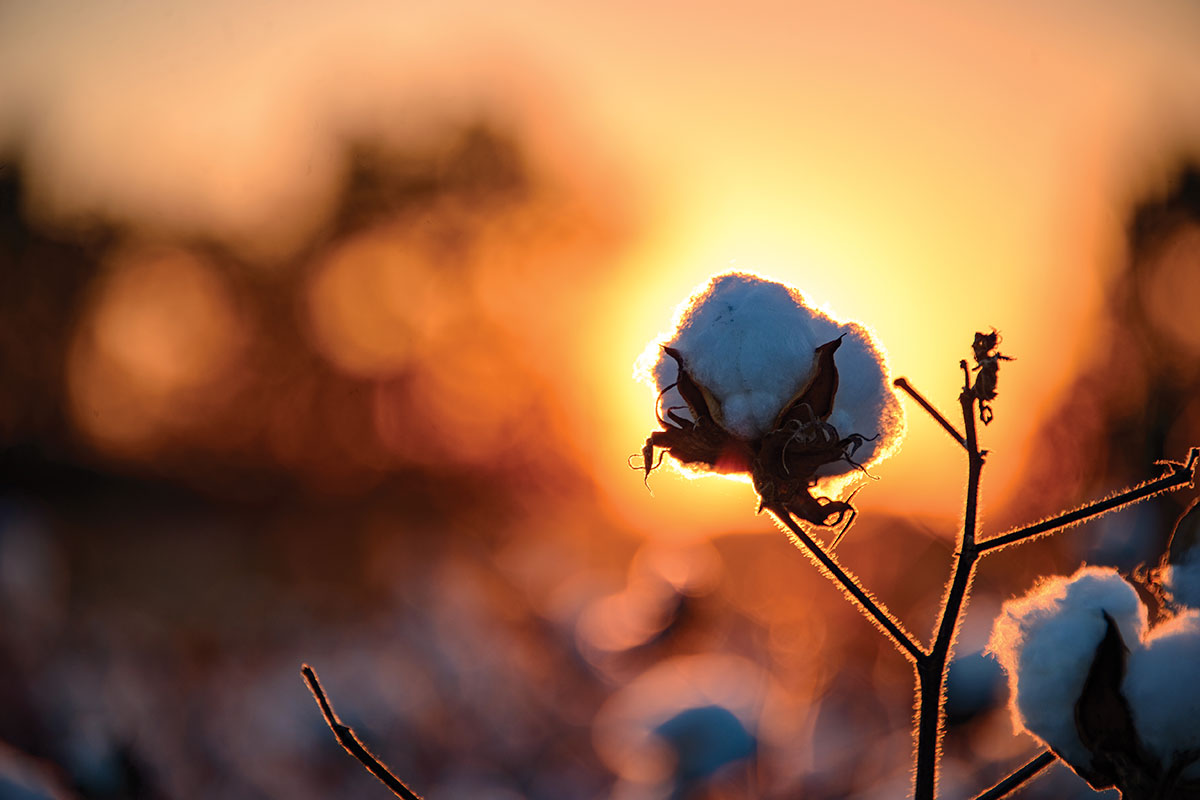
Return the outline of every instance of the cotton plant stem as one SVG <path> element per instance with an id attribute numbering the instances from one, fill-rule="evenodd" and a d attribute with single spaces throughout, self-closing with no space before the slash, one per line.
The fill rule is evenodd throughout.
<path id="1" fill-rule="evenodd" d="M 1192 448 L 1185 463 L 1164 462 L 1165 473 L 1160 477 L 1131 488 L 1119 494 L 1052 518 L 978 542 L 978 498 L 984 454 L 978 446 L 975 416 L 976 398 L 971 386 L 971 374 L 965 361 L 960 364 L 964 374 L 964 388 L 960 398 L 966 434 L 962 434 L 903 378 L 896 380 L 895 385 L 906 392 L 968 452 L 968 480 L 964 522 L 934 641 L 929 651 L 915 657 L 918 685 L 918 709 L 915 722 L 917 745 L 916 765 L 914 775 L 914 800 L 934 800 L 942 729 L 945 678 L 960 615 L 965 604 L 976 561 L 983 555 L 1002 547 L 1062 529 L 1118 508 L 1194 482 L 1200 448 Z M 991 789 L 978 796 L 975 800 L 999 800 L 1039 773 L 1055 760 L 1054 754 L 1048 751 L 1036 757 Z"/>
<path id="2" fill-rule="evenodd" d="M 902 376 L 894 381 L 893 385 L 907 393 L 916 402 L 948 433 L 957 441 L 960 446 L 967 448 L 967 442 L 963 435 L 920 393 Z"/>
<path id="3" fill-rule="evenodd" d="M 943 730 L 944 681 L 957 627 L 979 553 L 975 540 L 978 512 L 978 496 L 984 457 L 978 447 L 974 413 L 975 397 L 970 384 L 970 373 L 963 361 L 964 385 L 960 398 L 966 433 L 965 440 L 968 457 L 968 482 L 963 525 L 952 570 L 952 577 L 944 598 L 933 644 L 929 652 L 917 659 L 918 705 L 916 716 L 917 752 L 914 779 L 914 800 L 933 800 L 936 795 L 938 757 Z"/>
<path id="4" fill-rule="evenodd" d="M 302 666 L 302 675 L 318 704 L 326 722 L 343 748 L 357 760 L 395 795 L 406 800 L 422 800 L 422 798 L 410 789 L 373 755 L 350 728 L 341 723 L 325 694 L 314 670 L 306 664 Z"/>
<path id="5" fill-rule="evenodd" d="M 1158 478 L 1128 489 L 1121 493 L 1037 523 L 1001 534 L 981 542 L 978 546 L 981 552 L 985 552 L 1050 533 L 1077 524 L 1115 509 L 1194 482 L 1197 459 L 1200 458 L 1200 448 L 1191 448 L 1186 462 L 1164 462 L 1165 474 Z"/>
<path id="6" fill-rule="evenodd" d="M 843 568 L 799 525 L 785 509 L 777 505 L 768 505 L 767 510 L 789 530 L 799 544 L 821 565 L 829 578 L 836 583 L 855 601 L 862 612 L 878 625 L 910 660 L 916 662 L 925 655 L 915 638 L 901 627 L 899 623 L 885 606 L 870 596 L 862 587 L 858 579 Z"/>
<path id="7" fill-rule="evenodd" d="M 976 796 L 973 800 L 999 800 L 1007 796 L 1057 760 L 1057 756 L 1052 752 L 1048 750 L 1041 753 L 1019 768 L 991 788 Z"/>

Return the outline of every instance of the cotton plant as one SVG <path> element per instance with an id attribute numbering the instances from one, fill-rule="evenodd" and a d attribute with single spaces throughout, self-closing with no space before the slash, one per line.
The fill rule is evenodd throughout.
<path id="1" fill-rule="evenodd" d="M 985 537 L 978 523 L 979 487 L 988 452 L 979 445 L 977 424 L 993 420 L 1001 366 L 1013 358 L 1000 352 L 998 332 L 976 333 L 970 345 L 971 363 L 962 359 L 961 430 L 903 378 L 892 380 L 882 347 L 863 324 L 833 319 L 795 289 L 752 274 L 732 273 L 715 277 L 682 307 L 672 332 L 653 342 L 638 366 L 654 385 L 656 425 L 631 463 L 646 481 L 668 459 L 684 471 L 748 477 L 763 510 L 914 667 L 913 799 L 935 800 L 945 716 L 945 685 L 957 630 L 979 558 L 1193 482 L 1200 449 L 1192 448 L 1184 462 L 1161 462 L 1161 476 L 1106 498 L 1017 529 Z M 1098 788 L 1115 785 L 1127 798 L 1200 798 L 1200 682 L 1193 679 L 1200 655 L 1200 512 L 1193 511 L 1179 524 L 1158 575 L 1163 595 L 1178 608 L 1172 620 L 1150 629 L 1147 612 L 1132 587 L 1113 571 L 1086 567 L 1071 578 L 1048 578 L 1027 597 L 1008 603 L 996 624 L 990 648 L 1010 676 L 1015 724 L 1042 740 L 1047 747 L 975 800 L 1004 798 L 1060 758 Z M 923 409 L 966 453 L 967 475 L 964 520 L 930 642 L 915 637 L 836 557 L 834 548 L 854 517 L 853 496 L 841 494 L 897 448 L 904 435 L 903 395 Z M 400 798 L 420 797 L 387 769 L 338 718 L 314 671 L 306 665 L 302 674 L 339 743 Z M 840 526 L 825 545 L 814 534 Z"/>
<path id="2" fill-rule="evenodd" d="M 1040 739 L 1095 789 L 1118 788 L 1125 798 L 1200 798 L 1200 607 L 1200 576 L 1195 568 L 1200 510 L 1195 502 L 1178 522 L 1157 577 L 1172 613 L 1152 627 L 1148 623 L 1149 613 L 1133 586 L 1112 568 L 1084 567 L 1070 577 L 1046 578 L 1025 596 L 1007 602 L 995 624 L 989 647 L 1008 675 L 1014 727 Z"/>

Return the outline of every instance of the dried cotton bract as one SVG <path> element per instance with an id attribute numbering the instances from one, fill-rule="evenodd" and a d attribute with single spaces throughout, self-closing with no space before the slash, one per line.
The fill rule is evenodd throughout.
<path id="1" fill-rule="evenodd" d="M 813 496 L 811 490 L 821 480 L 860 471 L 884 458 L 896 447 L 905 430 L 900 405 L 891 385 L 883 355 L 862 325 L 839 322 L 809 306 L 801 295 L 789 287 L 748 274 L 732 273 L 716 277 L 686 307 L 671 338 L 661 344 L 651 371 L 660 394 L 657 417 L 662 429 L 652 432 L 643 449 L 643 467 L 647 476 L 656 465 L 655 449 L 663 450 L 682 464 L 699 471 L 750 475 L 763 505 L 784 507 L 797 517 L 818 525 L 837 524 L 851 509 L 848 503 Z"/>

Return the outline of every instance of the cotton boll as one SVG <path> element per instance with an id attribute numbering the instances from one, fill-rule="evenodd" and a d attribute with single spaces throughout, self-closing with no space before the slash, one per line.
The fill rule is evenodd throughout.
<path id="1" fill-rule="evenodd" d="M 1131 651 L 1122 691 L 1130 705 L 1137 730 L 1144 744 L 1162 761 L 1164 768 L 1169 768 L 1177 754 L 1200 750 L 1200 686 L 1196 679 L 1196 669 L 1200 661 L 1200 611 L 1190 610 L 1154 628 L 1143 647 Z M 1183 773 L 1187 777 L 1200 777 L 1200 764 L 1195 764 Z"/>
<path id="2" fill-rule="evenodd" d="M 815 313 L 785 286 L 752 276 L 734 273 L 715 278 L 701 295 L 694 298 L 680 321 L 676 336 L 667 344 L 682 353 L 689 375 L 710 391 L 722 407 L 717 415 L 732 432 L 750 439 L 766 432 L 784 405 L 811 375 L 814 349 L 823 342 L 815 339 L 812 321 Z M 753 402 L 737 397 L 746 394 L 759 395 Z M 737 404 L 732 411 L 727 407 L 730 402 Z M 663 356 L 659 362 L 672 360 Z"/>
<path id="3" fill-rule="evenodd" d="M 658 430 L 652 430 L 642 446 L 640 467 L 647 479 L 661 462 L 654 453 L 668 453 L 676 463 L 696 472 L 750 476 L 760 506 L 822 528 L 839 524 L 855 511 L 849 501 L 836 499 L 848 481 L 823 480 L 869 468 L 895 450 L 904 432 L 903 416 L 882 355 L 865 326 L 837 321 L 812 307 L 792 288 L 751 275 L 734 273 L 714 278 L 678 315 L 675 333 L 665 342 L 656 342 L 644 352 L 635 371 L 642 375 L 653 372 L 658 390 Z"/>
<path id="4" fill-rule="evenodd" d="M 988 649 L 1000 662 L 1009 678 L 1014 727 L 1026 730 L 1047 742 L 1071 764 L 1090 765 L 1091 756 L 1078 737 L 1074 712 L 1097 649 L 1106 632 L 1105 612 L 1114 619 L 1127 646 L 1136 649 L 1146 628 L 1147 614 L 1134 589 L 1111 568 L 1083 567 L 1070 578 L 1056 577 L 1045 580 L 1025 597 L 1006 602 L 994 626 Z"/>
<path id="5" fill-rule="evenodd" d="M 857 433 L 868 439 L 854 456 L 862 464 L 890 452 L 904 432 L 902 413 L 881 354 L 866 328 L 855 323 L 841 323 L 810 307 L 801 295 L 786 286 L 748 274 L 732 273 L 714 278 L 703 291 L 693 298 L 679 319 L 676 334 L 665 344 L 681 353 L 689 375 L 709 392 L 718 407 L 709 410 L 728 431 L 749 441 L 768 433 L 783 410 L 813 376 L 815 350 L 823 344 L 844 337 L 835 357 L 840 383 L 829 422 L 842 438 Z M 660 353 L 653 372 L 660 392 L 677 378 L 675 360 Z M 842 460 L 822 467 L 819 476 L 847 474 L 857 468 Z"/>

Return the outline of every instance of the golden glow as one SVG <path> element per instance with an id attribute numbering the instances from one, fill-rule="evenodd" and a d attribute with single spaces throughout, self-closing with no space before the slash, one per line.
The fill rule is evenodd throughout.
<path id="1" fill-rule="evenodd" d="M 867 321 L 887 350 L 894 375 L 906 377 L 960 426 L 957 398 L 973 332 L 996 326 L 1004 336 L 1003 351 L 1019 358 L 1002 370 L 996 420 L 980 434 L 992 452 L 984 488 L 984 509 L 997 507 L 1022 486 L 1023 460 L 1041 418 L 1086 355 L 1089 316 L 1096 311 L 1106 262 L 1114 255 L 1113 199 L 1124 176 L 1113 166 L 1143 142 L 1137 128 L 1135 72 L 1159 59 L 1172 61 L 1176 86 L 1197 85 L 1197 62 L 1167 48 L 1171 36 L 1115 41 L 1102 26 L 1085 34 L 1058 18 L 1030 26 L 1017 10 L 946 9 L 914 17 L 900 6 L 873 6 L 870 24 L 850 10 L 808 9 L 802 26 L 782 18 L 739 58 L 704 62 L 700 48 L 683 50 L 666 70 L 621 82 L 641 117 L 612 105 L 624 135 L 670 183 L 664 186 L 651 232 L 622 264 L 609 296 L 587 332 L 590 357 L 616 384 L 649 340 L 655 340 L 679 301 L 709 274 L 733 268 L 753 269 L 788 283 L 841 317 Z M 961 450 L 907 399 L 909 433 L 904 446 L 854 500 L 859 507 L 941 519 L 952 526 L 960 514 L 965 465 Z M 600 472 L 614 509 L 631 524 L 663 536 L 769 527 L 746 516 L 755 503 L 748 487 L 708 480 L 702 491 L 666 472 L 651 477 L 653 497 L 627 475 Z M 586 451 L 611 464 L 637 450 L 655 424 L 651 400 L 641 385 L 610 386 L 610 407 Z M 636 100 L 655 80 L 677 90 L 666 110 Z"/>
<path id="2" fill-rule="evenodd" d="M 479 339 L 488 334 L 477 330 L 474 335 L 447 337 L 433 343 L 426 355 L 425 367 L 416 377 L 410 389 L 414 417 L 430 428 L 438 447 L 452 452 L 456 460 L 471 463 L 485 463 L 504 459 L 525 432 L 524 426 L 531 423 L 529 387 L 487 348 Z M 443 452 L 420 454 L 394 439 L 390 443 L 400 453 L 417 462 L 437 463 L 447 458 Z"/>
<path id="3" fill-rule="evenodd" d="M 418 355 L 428 339 L 438 333 L 453 314 L 452 294 L 421 250 L 415 237 L 395 225 L 358 235 L 326 256 L 310 283 L 309 309 L 313 335 L 320 350 L 343 371 L 363 377 L 383 376 L 403 370 Z"/>
<path id="4" fill-rule="evenodd" d="M 653 497 L 624 465 L 655 425 L 651 399 L 629 377 L 629 365 L 668 323 L 675 304 L 707 276 L 733 267 L 769 273 L 840 317 L 868 322 L 891 356 L 890 366 L 953 418 L 972 332 L 998 327 L 1007 354 L 994 421 L 982 434 L 991 450 L 983 508 L 999 506 L 1021 487 L 1023 463 L 1041 419 L 1088 355 L 1088 331 L 1120 240 L 1123 205 L 1178 151 L 1200 142 L 1200 60 L 1194 56 L 1194 3 L 1106 4 L 849 2 L 689 7 L 683 28 L 676 3 L 639 7 L 634 31 L 628 4 L 514 2 L 501 8 L 464 0 L 398 11 L 388 2 L 296 9 L 226 0 L 164 12 L 152 3 L 12 12 L 0 32 L 0 97 L 22 100 L 0 104 L 0 138 L 28 151 L 31 205 L 49 220 L 96 213 L 176 234 L 202 232 L 251 255 L 291 252 L 324 229 L 344 173 L 345 141 L 410 142 L 473 114 L 501 121 L 570 189 L 548 234 L 544 215 L 495 214 L 468 285 L 457 285 L 416 255 L 396 229 L 369 230 L 316 264 L 306 308 L 317 347 L 339 370 L 381 381 L 431 356 L 455 292 L 475 291 L 488 314 L 529 352 L 530 367 L 552 387 L 559 426 L 614 513 L 647 535 L 686 536 L 768 526 L 748 515 L 754 496 L 744 484 L 708 481 L 702 492 L 668 471 L 652 476 Z M 911 407 L 904 447 L 855 500 L 856 506 L 954 521 L 961 513 L 962 454 L 938 427 Z M 574 233 L 596 206 L 639 225 L 628 250 L 597 259 Z M 134 358 L 145 374 L 171 385 L 170 366 L 148 349 Z M 450 415 L 467 428 L 480 419 L 460 397 Z M 72 391 L 95 383 L 76 365 Z M 607 173 L 619 163 L 634 192 Z M 515 402 L 493 424 L 510 425 Z M 270 52 L 257 45 L 270 29 Z"/>
<path id="5" fill-rule="evenodd" d="M 211 267 L 193 255 L 175 251 L 140 250 L 123 253 L 110 264 L 89 309 L 77 327 L 68 366 L 68 380 L 76 423 L 100 444 L 119 452 L 138 452 L 153 446 L 157 438 L 170 431 L 193 425 L 231 394 L 231 374 L 247 333 L 229 291 Z"/>

